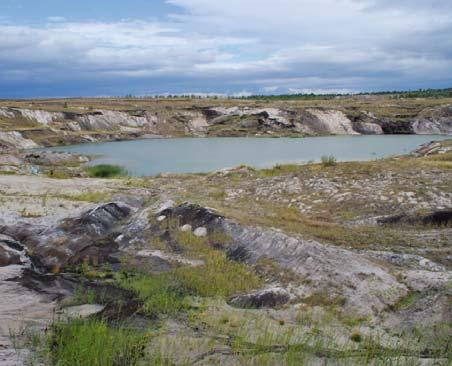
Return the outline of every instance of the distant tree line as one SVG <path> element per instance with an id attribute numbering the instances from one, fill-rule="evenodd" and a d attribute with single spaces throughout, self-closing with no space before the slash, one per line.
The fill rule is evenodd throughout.
<path id="1" fill-rule="evenodd" d="M 396 98 L 448 98 L 452 97 L 452 88 L 448 88 L 446 89 L 421 89 L 413 91 L 380 91 L 376 92 L 348 93 L 317 94 L 311 93 L 307 94 L 303 93 L 297 94 L 262 95 L 256 95 L 240 97 L 236 99 L 259 100 L 263 99 L 268 100 L 300 100 L 331 99 L 343 97 L 371 95 L 387 95 Z"/>
<path id="2" fill-rule="evenodd" d="M 310 93 L 288 94 L 266 95 L 261 95 L 241 96 L 237 97 L 233 96 L 201 94 L 170 94 L 147 96 L 136 96 L 129 94 L 116 98 L 135 99 L 228 99 L 251 100 L 266 100 L 270 101 L 275 100 L 316 100 L 320 99 L 325 100 L 344 97 L 372 95 L 386 95 L 392 98 L 452 98 L 452 88 L 448 88 L 444 89 L 422 89 L 410 91 L 381 91 L 373 92 L 351 93 L 342 93 L 320 94 Z"/>

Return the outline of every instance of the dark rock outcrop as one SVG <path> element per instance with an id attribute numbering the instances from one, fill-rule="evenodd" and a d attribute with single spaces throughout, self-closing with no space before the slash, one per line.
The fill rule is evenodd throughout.
<path id="1" fill-rule="evenodd" d="M 413 134 L 415 133 L 412 126 L 412 122 L 410 121 L 399 121 L 395 122 L 395 121 L 382 120 L 380 123 L 382 129 L 385 135 L 386 134 Z"/>
<path id="2" fill-rule="evenodd" d="M 434 211 L 430 213 L 422 214 L 404 214 L 406 213 L 391 216 L 387 216 L 376 220 L 381 225 L 393 224 L 426 225 L 445 226 L 452 225 L 452 209 L 446 209 L 442 210 Z"/>
<path id="3" fill-rule="evenodd" d="M 282 288 L 278 287 L 274 287 L 256 291 L 248 294 L 235 295 L 229 298 L 228 304 L 235 307 L 244 308 L 253 308 L 257 309 L 264 308 L 273 308 L 281 306 L 289 302 L 290 298 L 289 292 Z"/>
<path id="4" fill-rule="evenodd" d="M 95 237 L 96 235 L 98 237 L 106 235 L 109 231 L 123 219 L 125 219 L 131 212 L 130 208 L 114 203 L 107 203 L 85 213 L 81 217 L 73 219 L 68 219 L 63 222 L 62 226 L 66 232 L 78 235 L 84 235 L 88 234 Z"/>
<path id="5" fill-rule="evenodd" d="M 212 227 L 220 223 L 223 217 L 213 210 L 208 208 L 203 207 L 195 204 L 188 203 L 184 203 L 174 208 L 168 208 L 158 213 L 159 217 L 161 215 L 177 219 L 181 226 L 188 224 L 194 228 L 199 227 Z"/>
<path id="6" fill-rule="evenodd" d="M 67 219 L 61 222 L 57 226 L 43 229 L 30 227 L 23 225 L 2 228 L 1 232 L 11 236 L 22 243 L 30 253 L 30 257 L 34 265 L 44 271 L 57 271 L 66 266 L 77 265 L 84 261 L 88 261 L 94 264 L 99 264 L 107 262 L 118 262 L 115 254 L 118 250 L 118 244 L 114 241 L 118 234 L 116 229 L 120 227 L 122 220 L 129 216 L 130 208 L 117 203 L 109 203 L 97 207 L 87 212 L 83 213 L 80 217 Z"/>

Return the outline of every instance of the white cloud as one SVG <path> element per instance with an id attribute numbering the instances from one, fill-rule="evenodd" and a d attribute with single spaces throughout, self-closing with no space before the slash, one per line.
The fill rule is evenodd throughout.
<path id="1" fill-rule="evenodd" d="M 47 23 L 39 26 L 0 23 L 0 80 L 33 80 L 37 82 L 57 80 L 111 80 L 111 83 L 128 81 L 132 84 L 139 80 L 152 80 L 161 94 L 170 88 L 182 88 L 181 93 L 197 89 L 237 92 L 242 90 L 269 93 L 296 90 L 311 91 L 357 91 L 365 89 L 422 86 L 432 86 L 452 80 L 452 2 L 448 0 L 315 0 L 281 0 L 276 3 L 272 0 L 230 0 L 226 2 L 209 0 L 166 0 L 171 4 L 181 8 L 183 13 L 173 14 L 166 22 L 133 20 L 113 22 L 70 22 L 61 17 L 49 17 Z"/>

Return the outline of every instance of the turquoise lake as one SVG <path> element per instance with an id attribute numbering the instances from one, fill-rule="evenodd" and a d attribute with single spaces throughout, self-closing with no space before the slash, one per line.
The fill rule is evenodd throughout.
<path id="1" fill-rule="evenodd" d="M 304 163 L 312 161 L 319 161 L 322 156 L 333 155 L 339 161 L 373 160 L 393 155 L 408 154 L 421 144 L 430 141 L 452 138 L 449 136 L 413 135 L 385 135 L 381 136 L 339 136 L 296 138 L 180 138 L 164 139 L 151 139 L 85 144 L 54 148 L 50 150 L 78 153 L 97 156 L 90 164 L 99 164 L 104 163 L 121 165 L 133 176 L 147 176 L 165 172 L 176 173 L 184 173 L 207 172 L 238 166 L 244 164 L 258 168 L 269 167 L 281 163 Z"/>

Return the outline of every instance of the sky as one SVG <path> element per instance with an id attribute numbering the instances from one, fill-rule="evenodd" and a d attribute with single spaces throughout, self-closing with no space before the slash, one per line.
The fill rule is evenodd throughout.
<path id="1" fill-rule="evenodd" d="M 9 98 L 143 95 L 208 93 L 232 95 L 304 93 L 336 93 L 452 87 L 452 0 L 168 0 L 0 0 L 0 98 Z"/>

